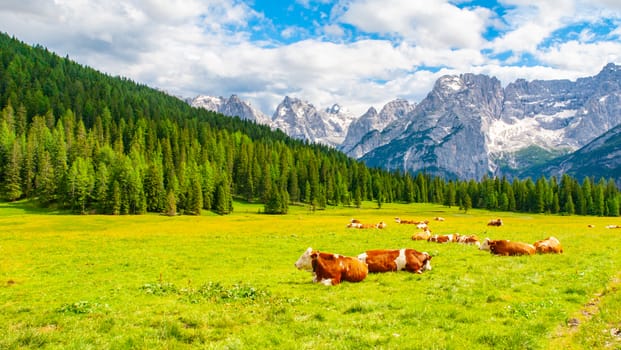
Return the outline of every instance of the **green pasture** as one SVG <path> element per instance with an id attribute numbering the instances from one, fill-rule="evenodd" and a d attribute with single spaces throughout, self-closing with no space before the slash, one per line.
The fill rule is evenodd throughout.
<path id="1" fill-rule="evenodd" d="M 621 297 L 618 288 L 621 275 L 621 230 L 605 229 L 607 224 L 621 224 L 620 218 L 538 215 L 461 210 L 435 205 L 413 205 L 364 203 L 362 208 L 332 208 L 314 212 L 305 207 L 291 207 L 288 216 L 258 215 L 261 206 L 236 203 L 234 214 L 170 217 L 155 215 L 127 216 L 80 216 L 38 211 L 24 203 L 4 204 L 0 204 L 0 349 L 366 349 L 621 349 Z M 295 269 L 293 264 L 308 246 L 324 251 L 356 256 L 368 249 L 409 247 L 432 254 L 432 270 L 419 275 L 405 272 L 369 275 L 364 281 L 329 287 L 312 283 L 312 274 Z M 428 219 L 433 233 L 476 234 L 481 238 L 504 239 L 532 242 L 553 235 L 564 245 L 564 254 L 520 257 L 495 257 L 472 246 L 412 241 L 410 237 L 418 231 L 413 226 L 395 224 L 395 216 L 407 219 Z M 352 217 L 371 223 L 387 221 L 387 229 L 346 229 L 346 225 Z M 501 227 L 486 227 L 487 221 L 500 216 L 505 224 Z M 447 218 L 445 222 L 432 221 L 435 216 Z"/>

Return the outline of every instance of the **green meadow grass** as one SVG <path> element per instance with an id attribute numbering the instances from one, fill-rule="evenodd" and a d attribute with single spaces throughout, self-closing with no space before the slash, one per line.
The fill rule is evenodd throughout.
<path id="1" fill-rule="evenodd" d="M 291 207 L 288 216 L 258 215 L 261 206 L 237 203 L 233 215 L 219 216 L 205 212 L 203 216 L 79 216 L 39 211 L 23 203 L 0 205 L 0 349 L 46 348 L 51 349 L 325 349 L 399 348 L 416 349 L 545 349 L 619 348 L 621 344 L 613 329 L 620 328 L 621 296 L 617 289 L 621 259 L 621 230 L 604 229 L 604 225 L 619 223 L 619 218 L 535 215 L 471 210 L 467 213 L 444 206 L 385 204 L 379 210 L 374 203 L 365 203 L 362 208 L 334 208 L 312 212 L 304 207 Z M 364 281 L 330 287 L 311 283 L 312 274 L 295 269 L 293 264 L 308 246 L 324 251 L 354 256 L 368 249 L 408 247 L 431 253 L 433 270 L 419 275 L 405 272 L 369 275 Z M 540 255 L 524 257 L 497 257 L 471 246 L 412 241 L 410 237 L 417 231 L 413 226 L 394 223 L 395 216 L 414 220 L 445 216 L 446 222 L 430 222 L 433 233 L 458 233 L 531 242 L 551 236 L 559 238 L 566 251 L 561 255 Z M 383 220 L 389 224 L 385 230 L 346 229 L 351 217 L 372 223 Z M 504 227 L 486 227 L 487 220 L 502 216 Z M 578 327 L 567 325 L 579 318 Z"/>

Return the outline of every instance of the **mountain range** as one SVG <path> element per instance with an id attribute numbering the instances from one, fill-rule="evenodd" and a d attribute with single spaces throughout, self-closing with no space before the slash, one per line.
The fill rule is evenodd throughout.
<path id="1" fill-rule="evenodd" d="M 500 81 L 494 77 L 478 74 L 445 75 L 437 80 L 431 92 L 419 104 L 400 99 L 389 102 L 379 112 L 373 107 L 357 118 L 337 104 L 320 110 L 308 102 L 287 95 L 270 118 L 234 95 L 228 99 L 200 96 L 188 101 L 192 106 L 205 108 L 228 115 L 248 119 L 280 129 L 292 137 L 333 146 L 352 157 L 360 159 L 370 166 L 414 172 L 423 171 L 448 178 L 469 179 L 480 179 L 484 176 L 549 176 L 567 173 L 582 176 L 611 177 L 621 184 L 620 154 L 621 130 L 617 127 L 621 122 L 621 66 L 609 63 L 595 76 L 569 80 L 517 80 L 503 88 Z"/>

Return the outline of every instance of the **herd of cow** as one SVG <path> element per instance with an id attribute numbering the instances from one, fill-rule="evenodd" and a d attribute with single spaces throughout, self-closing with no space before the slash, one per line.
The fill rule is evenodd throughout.
<path id="1" fill-rule="evenodd" d="M 432 269 L 430 262 L 432 258 L 427 252 L 420 252 L 412 248 L 368 250 L 355 257 L 317 251 L 309 247 L 295 263 L 296 268 L 308 271 L 313 273 L 313 282 L 328 285 L 336 285 L 342 281 L 359 282 L 365 279 L 369 273 L 378 273 L 404 270 L 413 273 L 421 273 Z M 563 249 L 558 239 L 554 237 L 549 237 L 532 244 L 507 240 L 491 240 L 487 238 L 481 243 L 476 235 L 461 235 L 457 233 L 445 235 L 431 235 L 427 220 L 421 221 L 394 219 L 398 224 L 412 224 L 423 231 L 412 236 L 412 240 L 426 240 L 430 242 L 444 243 L 451 242 L 476 245 L 481 250 L 486 250 L 495 255 L 527 255 L 553 253 L 562 253 Z M 364 224 L 355 218 L 346 227 L 353 228 L 386 228 L 385 222 L 374 224 Z M 499 226 L 503 224 L 501 219 L 496 219 L 488 222 L 488 226 Z M 435 221 L 445 221 L 443 217 L 435 217 Z"/>

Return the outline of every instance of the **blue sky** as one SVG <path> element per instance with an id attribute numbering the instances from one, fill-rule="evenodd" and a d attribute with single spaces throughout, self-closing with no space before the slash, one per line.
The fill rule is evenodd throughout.
<path id="1" fill-rule="evenodd" d="M 319 108 L 338 103 L 358 116 L 372 106 L 379 109 L 388 101 L 400 97 L 416 103 L 427 95 L 439 77 L 446 74 L 477 73 L 498 77 L 505 85 L 517 79 L 574 79 L 597 74 L 608 62 L 621 64 L 621 2 L 617 0 L 500 0 L 496 1 L 396 0 L 301 0 L 287 1 L 253 0 L 3 0 L 0 4 L 0 30 L 30 44 L 40 44 L 61 55 L 109 74 L 123 76 L 179 96 L 192 97 L 201 94 L 226 97 L 236 94 L 270 116 L 286 95 L 309 101 Z"/>

